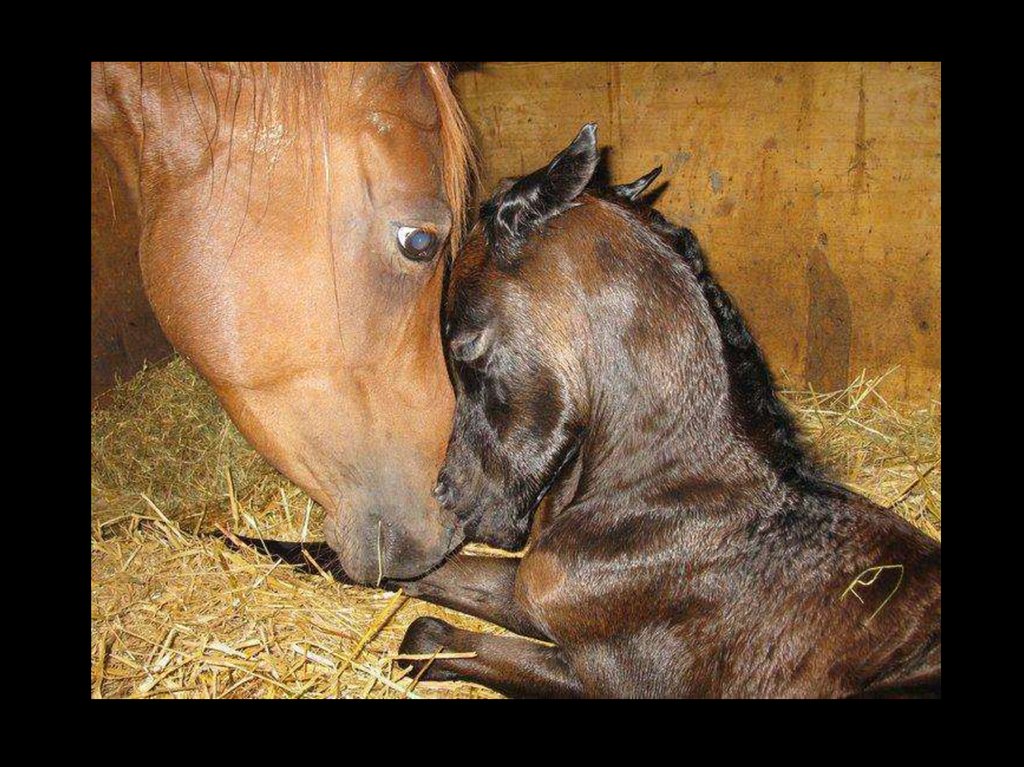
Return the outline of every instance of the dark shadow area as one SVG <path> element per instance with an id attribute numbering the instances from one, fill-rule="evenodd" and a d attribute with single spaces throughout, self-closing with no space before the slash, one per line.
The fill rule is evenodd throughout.
<path id="1" fill-rule="evenodd" d="M 594 187 L 604 187 L 611 186 L 613 182 L 611 178 L 610 167 L 610 160 L 611 146 L 605 146 L 599 150 L 599 158 L 598 163 L 590 182 L 589 186 Z"/>
<path id="2" fill-rule="evenodd" d="M 262 553 L 277 559 L 286 564 L 292 565 L 302 572 L 319 575 L 321 571 L 330 573 L 335 579 L 344 584 L 359 585 L 347 576 L 341 567 L 336 554 L 325 542 L 292 542 L 273 540 L 263 540 L 234 535 L 227 535 L 219 531 L 214 531 L 210 535 L 223 539 L 227 545 L 236 550 L 241 550 L 240 543 Z"/>
<path id="3" fill-rule="evenodd" d="M 665 180 L 640 197 L 638 204 L 647 207 L 655 207 L 658 201 L 668 188 L 671 182 L 670 180 Z"/>
<path id="4" fill-rule="evenodd" d="M 301 572 L 314 575 L 331 574 L 335 580 L 344 585 L 358 585 L 373 589 L 374 585 L 356 582 L 348 576 L 341 566 L 336 553 L 326 542 L 299 542 L 259 539 L 225 533 L 219 529 L 208 533 L 213 537 L 222 539 L 226 545 L 235 550 L 241 550 L 243 545 L 294 567 Z M 444 559 L 429 570 L 414 578 L 400 580 L 384 579 L 376 587 L 384 590 L 393 591 L 400 589 L 406 582 L 420 579 L 442 567 L 462 547 L 459 546 Z"/>

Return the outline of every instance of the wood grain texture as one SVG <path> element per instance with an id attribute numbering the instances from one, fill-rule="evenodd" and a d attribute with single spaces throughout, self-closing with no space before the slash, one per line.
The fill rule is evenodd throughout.
<path id="1" fill-rule="evenodd" d="M 940 396 L 941 70 L 940 64 L 872 63 L 522 63 L 488 62 L 460 72 L 455 85 L 480 141 L 485 190 L 502 177 L 532 170 L 569 141 L 584 122 L 597 121 L 612 180 L 629 181 L 661 163 L 666 186 L 657 206 L 672 220 L 691 227 L 703 243 L 716 274 L 741 307 L 775 370 L 823 391 L 840 388 L 863 370 L 875 376 L 899 364 L 880 389 L 887 394 L 912 399 Z"/>

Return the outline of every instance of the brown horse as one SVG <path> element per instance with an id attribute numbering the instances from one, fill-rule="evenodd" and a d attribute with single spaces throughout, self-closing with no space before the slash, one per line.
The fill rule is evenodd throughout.
<path id="1" fill-rule="evenodd" d="M 472 161 L 468 131 L 440 65 L 422 64 L 96 63 L 92 75 L 94 244 L 93 249 L 93 394 L 167 348 L 155 325 L 211 384 L 231 418 L 255 448 L 327 509 L 326 535 L 347 574 L 361 582 L 416 576 L 436 565 L 461 539 L 450 516 L 429 495 L 443 454 L 454 402 L 440 346 L 439 305 L 446 243 L 456 243 L 463 221 Z"/>

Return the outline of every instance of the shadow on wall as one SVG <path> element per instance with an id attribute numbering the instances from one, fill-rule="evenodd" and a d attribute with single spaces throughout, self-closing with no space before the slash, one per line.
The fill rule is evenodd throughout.
<path id="1" fill-rule="evenodd" d="M 806 380 L 816 391 L 827 392 L 845 389 L 850 379 L 851 349 L 851 302 L 847 291 L 841 279 L 831 268 L 827 254 L 828 237 L 823 231 L 810 254 L 807 267 L 807 279 L 809 300 L 807 319 L 807 347 L 805 375 Z"/>

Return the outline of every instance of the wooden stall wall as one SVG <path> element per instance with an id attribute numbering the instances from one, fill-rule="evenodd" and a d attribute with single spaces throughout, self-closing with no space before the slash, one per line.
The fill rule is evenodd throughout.
<path id="1" fill-rule="evenodd" d="M 596 120 L 613 181 L 631 180 L 661 163 L 666 187 L 657 205 L 671 220 L 692 227 L 704 245 L 714 270 L 744 312 L 775 371 L 822 391 L 840 389 L 865 369 L 870 377 L 899 366 L 880 386 L 882 393 L 907 399 L 940 397 L 941 73 L 940 64 L 862 63 L 521 63 L 487 62 L 462 69 L 454 82 L 480 142 L 485 190 L 502 177 L 532 170 L 569 141 L 584 122 Z"/>

